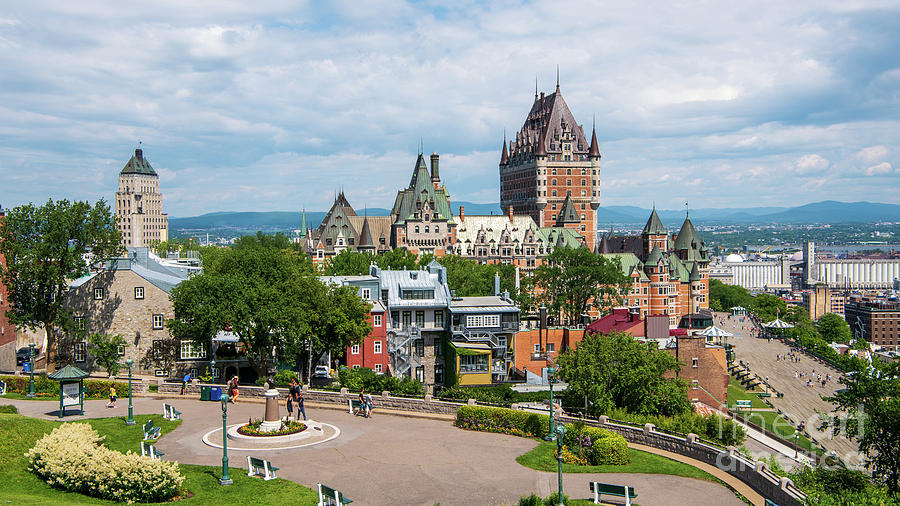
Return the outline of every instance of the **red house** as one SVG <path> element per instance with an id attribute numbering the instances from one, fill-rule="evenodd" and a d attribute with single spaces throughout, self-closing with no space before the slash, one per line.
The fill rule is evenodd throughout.
<path id="1" fill-rule="evenodd" d="M 16 331 L 15 326 L 10 323 L 6 316 L 6 312 L 9 308 L 8 293 L 6 287 L 0 281 L 0 369 L 10 371 L 15 369 L 16 365 Z M 0 253 L 0 268 L 5 268 L 5 260 Z M 0 221 L 2 221 L 5 213 L 0 205 Z"/>
<path id="2" fill-rule="evenodd" d="M 390 360 L 387 348 L 385 313 L 385 307 L 379 300 L 370 301 L 372 305 L 369 315 L 369 322 L 373 328 L 369 335 L 359 344 L 347 347 L 345 355 L 346 366 L 352 368 L 367 367 L 378 373 L 387 372 Z"/>

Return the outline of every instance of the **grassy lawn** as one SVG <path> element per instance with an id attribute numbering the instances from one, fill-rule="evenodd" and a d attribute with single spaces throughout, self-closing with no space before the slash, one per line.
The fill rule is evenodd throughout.
<path id="1" fill-rule="evenodd" d="M 729 379 L 729 383 L 727 391 L 727 403 L 729 408 L 733 408 L 736 400 L 751 400 L 751 408 L 760 408 L 765 409 L 770 407 L 757 396 L 758 392 L 752 392 L 747 390 L 741 385 L 739 381 L 732 377 Z"/>
<path id="2" fill-rule="evenodd" d="M 0 414 L 0 460 L 3 464 L 0 468 L 0 496 L 8 502 L 23 504 L 114 504 L 110 502 L 60 490 L 49 486 L 26 469 L 28 463 L 23 454 L 34 445 L 35 441 L 58 426 L 60 422 L 30 418 L 15 414 Z M 230 474 L 235 484 L 228 486 L 220 486 L 217 481 L 221 473 L 221 467 L 181 465 L 181 471 L 185 475 L 184 490 L 186 503 L 215 505 L 228 504 L 317 504 L 316 492 L 293 482 L 281 479 L 266 482 L 261 479 L 248 477 L 245 471 L 238 468 L 230 468 Z M 152 418 L 155 424 L 161 426 L 163 435 L 177 427 L 180 421 L 171 422 L 163 420 L 161 415 L 140 415 L 135 417 L 136 426 L 125 426 L 123 417 L 84 420 L 102 435 L 106 436 L 104 442 L 110 449 L 139 451 L 139 444 L 142 439 L 141 425 Z"/>
<path id="3" fill-rule="evenodd" d="M 764 412 L 753 412 L 744 414 L 747 420 L 763 427 L 767 430 L 780 436 L 785 439 L 793 442 L 793 440 L 795 430 L 793 426 L 778 414 L 775 412 L 768 411 Z M 797 444 L 803 448 L 821 453 L 821 451 L 801 434 L 797 440 Z"/>
<path id="4" fill-rule="evenodd" d="M 566 473 L 632 473 L 665 474 L 720 482 L 717 478 L 706 472 L 690 465 L 648 452 L 629 448 L 630 464 L 620 465 L 581 466 L 563 463 L 562 470 Z M 557 444 L 553 442 L 543 442 L 534 449 L 520 456 L 515 460 L 521 465 L 540 471 L 556 472 L 558 464 L 554 454 Z"/>

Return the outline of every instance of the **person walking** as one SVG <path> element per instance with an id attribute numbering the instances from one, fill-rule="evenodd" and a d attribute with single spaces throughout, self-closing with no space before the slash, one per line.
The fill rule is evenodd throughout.
<path id="1" fill-rule="evenodd" d="M 229 388 L 230 396 L 230 400 L 233 404 L 236 403 L 236 400 L 239 395 L 239 376 L 234 376 L 231 381 Z"/>
<path id="2" fill-rule="evenodd" d="M 181 391 L 181 395 L 185 395 L 186 387 L 186 385 L 192 381 L 192 378 L 190 372 L 189 372 L 183 377 L 183 381 Z"/>
<path id="3" fill-rule="evenodd" d="M 110 400 L 108 404 L 107 403 L 107 408 L 116 408 L 117 394 L 114 386 L 111 386 L 110 389 L 109 396 Z"/>
<path id="4" fill-rule="evenodd" d="M 369 419 L 372 415 L 372 412 L 374 407 L 373 405 L 373 401 L 370 393 L 366 391 L 365 396 L 366 411 L 366 415 Z"/>
<path id="5" fill-rule="evenodd" d="M 292 377 L 289 389 L 289 402 L 292 401 L 297 404 L 297 414 L 296 419 L 299 420 L 302 412 L 304 422 L 308 419 L 305 412 L 304 399 L 302 393 L 302 391 L 297 379 Z"/>
<path id="6" fill-rule="evenodd" d="M 358 396 L 359 408 L 356 413 L 357 414 L 362 416 L 366 416 L 366 407 L 367 409 L 365 398 L 365 391 L 364 389 L 360 391 Z"/>

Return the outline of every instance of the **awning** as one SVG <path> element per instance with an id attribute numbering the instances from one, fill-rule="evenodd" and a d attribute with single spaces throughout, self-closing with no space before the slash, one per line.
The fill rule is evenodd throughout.
<path id="1" fill-rule="evenodd" d="M 488 344 L 480 343 L 456 342 L 450 342 L 450 345 L 456 350 L 458 354 L 468 355 L 477 354 L 491 354 L 492 350 Z"/>
<path id="2" fill-rule="evenodd" d="M 230 331 L 219 331 L 213 339 L 213 342 L 224 343 L 238 343 L 240 340 L 238 336 L 234 332 Z"/>

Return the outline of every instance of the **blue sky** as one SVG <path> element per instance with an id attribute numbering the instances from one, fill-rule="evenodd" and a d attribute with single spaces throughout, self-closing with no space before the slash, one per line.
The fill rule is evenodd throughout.
<path id="1" fill-rule="evenodd" d="M 603 205 L 679 207 L 738 207 L 799 204 L 823 200 L 900 202 L 900 2 L 767 2 L 472 2 L 330 1 L 225 2 L 216 0 L 131 2 L 8 1 L 0 11 L 0 203 L 6 207 L 49 198 L 113 200 L 117 174 L 141 139 L 147 157 L 160 174 L 166 212 L 175 217 L 215 211 L 328 209 L 335 188 L 343 187 L 353 206 L 390 207 L 398 188 L 407 185 L 421 137 L 426 151 L 441 153 L 441 173 L 454 201 L 498 202 L 498 162 L 503 133 L 519 129 L 533 100 L 535 75 L 541 90 L 552 93 L 559 64 L 563 94 L 577 119 L 588 129 L 595 116 L 602 156 Z"/>

